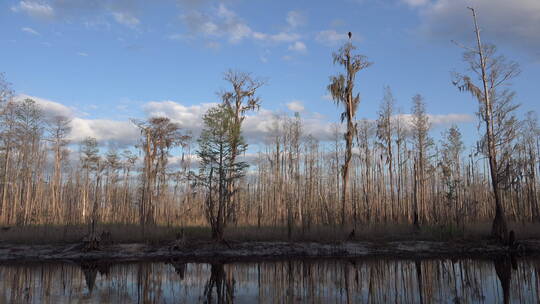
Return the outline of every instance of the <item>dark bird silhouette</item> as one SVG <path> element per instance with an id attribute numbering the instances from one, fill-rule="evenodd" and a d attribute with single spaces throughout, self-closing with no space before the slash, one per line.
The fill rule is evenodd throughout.
<path id="1" fill-rule="evenodd" d="M 352 32 L 348 32 L 348 36 L 350 40 L 352 37 Z"/>
<path id="2" fill-rule="evenodd" d="M 350 241 L 354 239 L 355 237 L 355 229 L 353 229 L 350 233 L 347 239 L 347 241 Z"/>

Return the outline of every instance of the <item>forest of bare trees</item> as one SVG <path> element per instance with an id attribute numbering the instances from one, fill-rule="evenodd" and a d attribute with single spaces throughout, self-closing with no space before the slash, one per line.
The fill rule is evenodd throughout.
<path id="1" fill-rule="evenodd" d="M 357 227 L 361 225 L 383 225 L 406 224 L 417 228 L 436 225 L 460 228 L 467 224 L 493 222 L 493 236 L 506 239 L 508 222 L 539 222 L 540 129 L 536 113 L 530 112 L 519 119 L 513 92 L 507 83 L 519 73 L 519 66 L 497 54 L 495 46 L 482 44 L 477 30 L 478 48 L 465 50 L 464 59 L 470 69 L 463 74 L 456 74 L 455 85 L 461 90 L 470 92 L 479 102 L 478 112 L 480 137 L 474 147 L 465 147 L 459 127 L 453 125 L 438 136 L 433 132 L 428 113 L 430 104 L 420 95 L 412 96 L 409 116 L 399 113 L 390 87 L 385 87 L 376 120 L 356 119 L 357 112 L 361 112 L 360 95 L 354 91 L 355 74 L 371 65 L 364 56 L 356 54 L 354 45 L 349 40 L 334 56 L 334 62 L 345 68 L 345 73 L 331 78 L 328 88 L 336 104 L 344 108 L 340 118 L 345 125 L 336 125 L 333 140 L 320 142 L 304 126 L 301 114 L 276 116 L 263 148 L 257 151 L 247 145 L 241 135 L 242 123 L 249 113 L 258 109 L 263 101 L 256 91 L 265 84 L 248 73 L 228 71 L 224 78 L 231 88 L 221 94 L 222 104 L 206 113 L 204 132 L 198 140 L 167 117 L 156 117 L 131 122 L 140 129 L 140 143 L 121 152 L 113 148 L 105 149 L 92 137 L 76 143 L 70 139 L 70 120 L 65 117 L 48 117 L 34 100 L 16 101 L 10 84 L 3 74 L 0 79 L 0 224 L 5 226 L 74 225 L 97 223 L 133 224 L 148 227 L 159 225 L 174 226 L 211 226 L 213 234 L 221 240 L 225 226 L 238 226 L 287 228 L 289 238 L 294 233 L 304 233 L 316 227 Z M 173 165 L 169 164 L 172 156 L 181 160 Z M 361 76 L 370 77 L 367 69 Z"/>

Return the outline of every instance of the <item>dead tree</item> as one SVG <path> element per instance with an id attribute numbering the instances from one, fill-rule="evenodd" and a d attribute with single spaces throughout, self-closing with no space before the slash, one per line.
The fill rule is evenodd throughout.
<path id="1" fill-rule="evenodd" d="M 54 154 L 54 169 L 51 187 L 51 204 L 50 208 L 52 213 L 51 220 L 53 222 L 58 221 L 61 213 L 60 203 L 62 199 L 62 165 L 67 158 L 69 153 L 66 148 L 69 143 L 68 137 L 71 130 L 70 124 L 71 120 L 63 116 L 56 116 L 49 120 L 47 130 L 49 134 L 49 141 Z"/>
<path id="2" fill-rule="evenodd" d="M 166 186 L 163 180 L 166 174 L 166 168 L 170 154 L 170 150 L 183 144 L 189 137 L 181 132 L 179 125 L 170 121 L 170 119 L 163 117 L 153 117 L 147 121 L 131 120 L 141 130 L 141 140 L 140 147 L 143 151 L 144 155 L 144 163 L 142 179 L 141 195 L 140 212 L 139 210 L 140 222 L 144 230 L 144 225 L 155 223 L 155 218 L 156 206 L 155 202 L 158 193 L 161 193 L 161 186 Z"/>
<path id="3" fill-rule="evenodd" d="M 426 206 L 426 174 L 428 170 L 428 155 L 430 147 L 433 145 L 433 140 L 429 137 L 430 124 L 425 107 L 425 103 L 421 95 L 417 95 L 413 97 L 413 111 L 411 124 L 412 126 L 412 138 L 416 151 L 414 166 L 414 197 L 413 224 L 416 229 L 420 229 L 420 221 L 422 217 L 427 217 Z"/>
<path id="4" fill-rule="evenodd" d="M 5 223 L 9 223 L 9 208 L 7 199 L 8 195 L 8 181 L 11 163 L 10 162 L 12 155 L 11 153 L 14 145 L 14 136 L 13 132 L 14 128 L 14 113 L 15 105 L 12 100 L 13 96 L 13 92 L 11 88 L 11 84 L 7 82 L 3 73 L 0 73 L 0 139 L 3 152 L 2 189 L 1 187 L 0 206 L 0 220 Z"/>
<path id="5" fill-rule="evenodd" d="M 16 148 L 18 155 L 18 163 L 19 169 L 17 173 L 18 177 L 17 179 L 20 183 L 19 193 L 17 194 L 20 199 L 18 206 L 19 211 L 17 217 L 18 224 L 25 225 L 37 219 L 32 218 L 33 209 L 44 207 L 41 205 L 36 205 L 37 198 L 35 193 L 34 180 L 42 169 L 41 156 L 41 152 L 44 127 L 44 119 L 43 112 L 33 99 L 25 99 L 24 101 L 16 104 L 15 109 L 15 128 Z"/>
<path id="6" fill-rule="evenodd" d="M 492 227 L 492 236 L 502 241 L 507 239 L 508 230 L 501 192 L 501 176 L 497 142 L 495 130 L 497 117 L 494 116 L 494 104 L 497 99 L 506 98 L 509 92 L 500 88 L 520 73 L 517 63 L 509 62 L 502 56 L 496 56 L 496 50 L 494 46 L 482 44 L 477 18 L 476 12 L 473 8 L 469 8 L 473 16 L 477 45 L 476 49 L 468 49 L 464 56 L 465 61 L 469 64 L 469 69 L 480 81 L 480 86 L 476 85 L 472 77 L 465 75 L 457 74 L 454 83 L 460 90 L 470 92 L 478 101 L 480 105 L 479 115 L 485 124 L 485 151 L 488 156 L 491 181 L 492 188 L 495 200 L 495 215 Z"/>
<path id="7" fill-rule="evenodd" d="M 395 128 L 393 120 L 394 110 L 394 105 L 395 101 L 390 87 L 386 87 L 383 100 L 380 106 L 377 122 L 377 136 L 381 147 L 384 152 L 389 175 L 390 187 L 390 196 L 391 216 L 393 220 L 395 216 L 394 178 L 393 153 L 393 144 L 394 130 Z"/>

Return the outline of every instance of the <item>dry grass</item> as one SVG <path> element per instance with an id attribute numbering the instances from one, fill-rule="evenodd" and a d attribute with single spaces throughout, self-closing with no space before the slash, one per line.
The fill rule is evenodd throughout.
<path id="1" fill-rule="evenodd" d="M 487 222 L 466 225 L 464 231 L 455 227 L 447 226 L 426 226 L 416 233 L 410 225 L 367 225 L 356 227 L 353 240 L 360 241 L 376 241 L 425 240 L 440 241 L 485 239 L 489 237 L 491 224 Z M 6 227 L 0 230 L 0 242 L 20 244 L 51 244 L 79 242 L 88 232 L 88 227 L 80 225 L 72 226 L 42 226 Z M 147 227 L 143 233 L 142 228 L 137 225 L 103 224 L 98 227 L 98 232 L 110 231 L 113 243 L 148 243 L 159 244 L 173 240 L 182 227 L 171 227 L 161 226 Z M 237 241 L 288 241 L 286 228 L 266 227 L 231 227 L 226 230 L 226 239 Z M 339 242 L 346 241 L 353 227 L 343 229 L 334 227 L 317 226 L 305 231 L 294 230 L 292 241 L 313 242 Z M 511 223 L 510 228 L 515 231 L 518 239 L 540 239 L 540 223 Z M 210 241 L 210 228 L 201 226 L 183 227 L 187 240 Z"/>

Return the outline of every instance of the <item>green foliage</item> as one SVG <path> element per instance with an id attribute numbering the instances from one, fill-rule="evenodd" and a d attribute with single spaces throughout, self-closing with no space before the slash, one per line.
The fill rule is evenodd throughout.
<path id="1" fill-rule="evenodd" d="M 235 159 L 247 150 L 247 146 L 241 133 L 240 125 L 234 121 L 234 114 L 228 106 L 220 105 L 208 110 L 203 119 L 205 126 L 198 141 L 199 147 L 196 155 L 201 159 L 200 166 L 200 173 L 208 176 L 211 170 L 224 171 L 217 173 L 229 176 L 235 179 L 242 177 L 244 169 L 248 166 L 245 162 L 239 162 Z M 237 149 L 233 149 L 236 145 Z"/>
<path id="2" fill-rule="evenodd" d="M 248 166 L 247 162 L 237 161 L 238 156 L 246 151 L 247 146 L 241 134 L 240 123 L 235 120 L 235 113 L 225 103 L 210 109 L 203 117 L 205 126 L 198 141 L 199 145 L 197 155 L 200 159 L 199 174 L 197 180 L 206 190 L 205 211 L 206 217 L 212 228 L 213 237 L 219 240 L 223 238 L 223 230 L 231 218 L 234 210 L 234 203 L 231 199 L 238 188 L 233 187 L 235 181 L 243 177 Z"/>
<path id="3" fill-rule="evenodd" d="M 87 137 L 82 141 L 80 149 L 81 151 L 81 157 L 82 167 L 90 171 L 96 171 L 98 168 L 99 158 L 100 160 L 99 153 L 99 149 L 98 144 L 96 138 L 91 137 Z"/>
<path id="4" fill-rule="evenodd" d="M 440 142 L 442 158 L 438 165 L 441 169 L 442 173 L 442 179 L 446 187 L 445 196 L 448 202 L 456 203 L 457 197 L 457 191 L 462 183 L 460 171 L 460 163 L 461 155 L 464 149 L 461 132 L 457 126 L 453 125 L 447 131 L 442 134 L 443 138 Z"/>
<path id="5" fill-rule="evenodd" d="M 330 83 L 327 88 L 331 95 L 333 100 L 336 105 L 343 105 L 344 111 L 340 117 L 342 122 L 346 120 L 349 121 L 353 120 L 355 116 L 357 108 L 360 102 L 360 95 L 353 96 L 353 91 L 354 83 L 357 72 L 369 67 L 373 63 L 368 61 L 367 56 L 352 53 L 357 49 L 350 41 L 340 48 L 338 52 L 333 54 L 333 62 L 343 66 L 346 70 L 346 74 L 340 74 L 330 77 Z"/>

